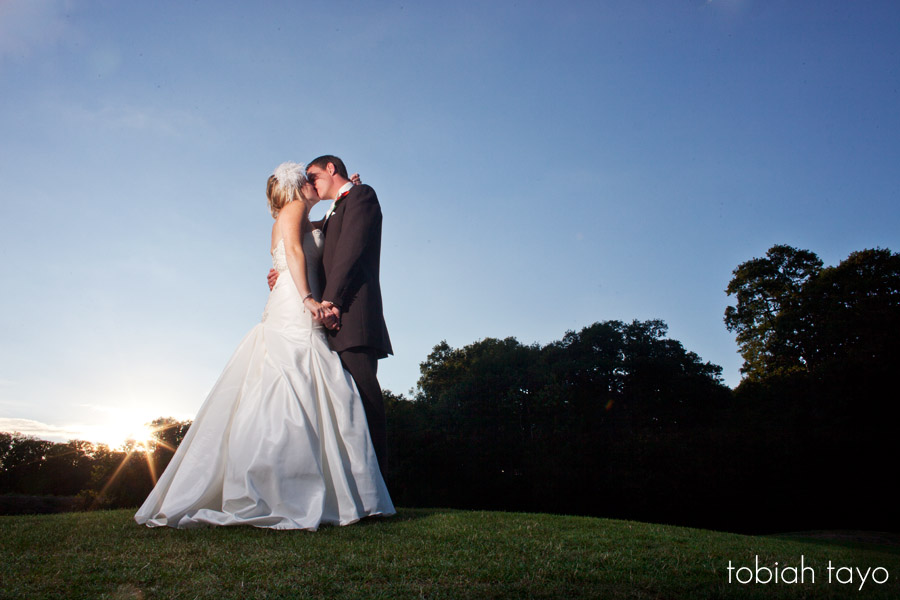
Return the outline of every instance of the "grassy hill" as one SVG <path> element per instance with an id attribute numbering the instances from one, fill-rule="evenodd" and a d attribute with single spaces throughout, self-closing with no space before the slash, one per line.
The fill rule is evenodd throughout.
<path id="1" fill-rule="evenodd" d="M 368 520 L 349 527 L 326 527 L 315 533 L 233 528 L 189 530 L 151 529 L 135 525 L 130 510 L 34 516 L 0 517 L 0 598 L 19 598 L 475 598 L 900 598 L 900 548 L 890 539 L 867 543 L 857 539 L 836 540 L 821 536 L 756 537 L 694 529 L 595 518 L 436 509 L 403 509 L 392 519 Z M 797 584 L 728 584 L 728 564 L 753 568 L 757 555 L 761 565 L 800 566 L 800 560 L 814 569 L 815 583 Z M 838 584 L 837 577 L 846 580 L 851 571 L 836 572 L 838 567 L 885 569 L 874 574 L 880 579 L 889 574 L 886 584 L 873 583 L 871 571 L 861 591 L 859 571 L 853 571 L 854 584 Z M 834 568 L 831 583 L 827 582 L 829 560 Z"/>

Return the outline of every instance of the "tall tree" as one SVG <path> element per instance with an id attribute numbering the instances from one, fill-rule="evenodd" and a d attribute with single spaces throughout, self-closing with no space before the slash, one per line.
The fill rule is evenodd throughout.
<path id="1" fill-rule="evenodd" d="M 728 306 L 725 312 L 725 323 L 728 330 L 734 332 L 744 361 L 742 371 L 752 380 L 775 374 L 783 374 L 806 369 L 808 358 L 804 345 L 807 324 L 800 318 L 804 285 L 822 271 L 822 262 L 815 253 L 785 245 L 775 245 L 768 250 L 765 257 L 752 259 L 741 264 L 736 268 L 726 290 L 727 294 L 736 296 L 736 306 Z"/>
<path id="2" fill-rule="evenodd" d="M 897 355 L 894 337 L 900 326 L 900 255 L 885 249 L 871 249 L 855 252 L 836 266 L 823 269 L 821 260 L 812 252 L 776 244 L 769 250 L 765 258 L 755 258 L 738 266 L 726 291 L 737 296 L 737 305 L 726 308 L 725 323 L 729 330 L 735 332 L 745 362 L 742 370 L 752 380 L 798 372 L 832 376 L 836 371 L 856 378 L 862 370 L 893 368 Z"/>
<path id="3" fill-rule="evenodd" d="M 812 370 L 817 372 L 832 371 L 836 369 L 866 372 L 889 369 L 891 374 L 896 367 L 898 356 L 896 335 L 900 330 L 900 255 L 887 249 L 867 249 L 854 252 L 836 266 L 826 268 L 805 287 L 804 318 L 809 321 L 810 350 L 807 357 Z"/>

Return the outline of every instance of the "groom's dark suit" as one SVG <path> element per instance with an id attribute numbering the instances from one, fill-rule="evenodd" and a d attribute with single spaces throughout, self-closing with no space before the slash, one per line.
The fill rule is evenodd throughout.
<path id="1" fill-rule="evenodd" d="M 324 300 L 332 302 L 341 308 L 341 329 L 332 333 L 331 347 L 338 352 L 345 367 L 356 383 L 362 398 L 374 447 L 383 473 L 387 466 L 385 414 L 381 390 L 376 377 L 378 359 L 393 353 L 384 318 L 379 276 L 380 265 L 382 214 L 375 191 L 368 185 L 353 186 L 323 225 L 325 240 L 323 258 Z"/>

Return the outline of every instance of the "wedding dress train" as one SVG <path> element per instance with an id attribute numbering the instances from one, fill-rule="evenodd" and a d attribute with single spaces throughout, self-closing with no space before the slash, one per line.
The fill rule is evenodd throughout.
<path id="1" fill-rule="evenodd" d="M 338 355 L 330 350 L 324 329 L 304 309 L 286 262 L 283 241 L 273 251 L 273 262 L 280 275 L 271 292 L 261 321 L 242 340 L 193 422 L 164 473 L 134 518 L 138 523 L 150 526 L 248 525 L 281 529 L 316 529 L 322 523 L 347 525 L 369 515 L 392 515 L 395 511 L 377 463 L 360 397 L 351 376 L 343 369 Z M 303 244 L 311 290 L 317 299 L 322 291 L 315 276 L 324 238 L 318 230 L 304 235 Z"/>

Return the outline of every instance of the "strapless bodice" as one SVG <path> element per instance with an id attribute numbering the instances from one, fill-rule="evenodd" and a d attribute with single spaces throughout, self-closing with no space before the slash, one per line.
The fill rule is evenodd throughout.
<path id="1" fill-rule="evenodd" d="M 314 229 L 304 235 L 302 245 L 307 264 L 307 270 L 317 271 L 318 265 L 321 261 L 322 250 L 324 246 L 324 235 L 320 229 Z M 281 238 L 272 252 L 273 268 L 280 274 L 288 270 L 284 240 Z M 310 269 L 310 267 L 315 267 L 315 269 Z"/>
<path id="2" fill-rule="evenodd" d="M 264 322 L 282 327 L 287 331 L 300 327 L 304 329 L 318 329 L 322 326 L 313 321 L 310 314 L 303 306 L 299 292 L 288 267 L 283 239 L 279 241 L 272 252 L 273 267 L 280 274 L 271 292 L 262 318 Z M 316 300 L 320 300 L 322 291 L 319 279 L 322 252 L 324 245 L 324 237 L 321 230 L 312 230 L 304 235 L 302 245 L 306 266 L 306 274 L 310 291 Z"/>

